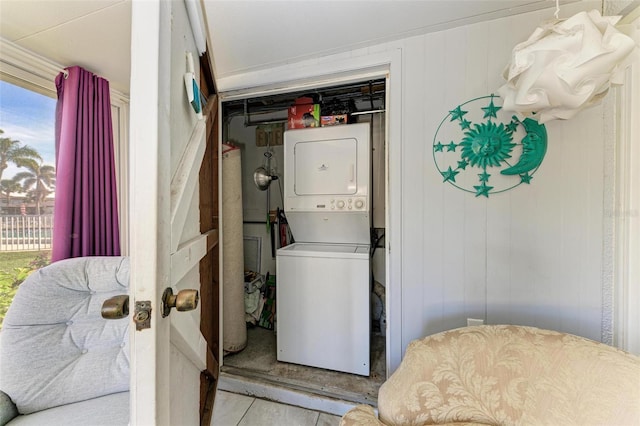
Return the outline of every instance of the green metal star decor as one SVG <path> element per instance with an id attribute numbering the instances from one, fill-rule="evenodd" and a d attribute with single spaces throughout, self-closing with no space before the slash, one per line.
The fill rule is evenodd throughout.
<path id="1" fill-rule="evenodd" d="M 463 111 L 459 105 L 457 108 L 451 111 L 448 112 L 451 116 L 451 117 L 450 121 L 461 120 L 462 122 L 462 117 L 469 112 L 467 111 Z"/>
<path id="2" fill-rule="evenodd" d="M 433 143 L 433 156 L 437 168 L 445 182 L 465 191 L 484 197 L 511 189 L 523 183 L 530 184 L 534 174 L 544 159 L 547 145 L 547 135 L 545 126 L 530 118 L 520 120 L 515 116 L 509 116 L 497 103 L 499 97 L 493 94 L 470 100 L 449 111 L 438 127 Z M 488 173 L 492 168 L 500 173 Z"/>
<path id="3" fill-rule="evenodd" d="M 497 112 L 503 107 L 496 107 L 493 102 L 493 96 L 490 103 L 488 107 L 482 107 L 481 109 L 485 112 L 483 118 L 497 118 Z"/>
<path id="4" fill-rule="evenodd" d="M 443 172 L 442 173 L 442 174 L 444 178 L 443 182 L 449 181 L 454 182 L 455 182 L 455 177 L 459 172 L 455 170 L 452 170 L 450 166 L 447 171 Z"/>
<path id="5" fill-rule="evenodd" d="M 488 198 L 489 191 L 494 188 L 485 184 L 487 182 L 483 182 L 482 184 L 478 186 L 473 186 L 476 190 L 476 196 L 483 195 Z"/>

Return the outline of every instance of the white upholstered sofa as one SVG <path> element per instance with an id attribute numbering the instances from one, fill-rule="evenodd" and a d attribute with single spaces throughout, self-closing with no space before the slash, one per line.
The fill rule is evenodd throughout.
<path id="1" fill-rule="evenodd" d="M 27 425 L 128 425 L 129 418 L 129 339 L 127 318 L 108 320 L 101 318 L 101 308 L 104 301 L 112 296 L 129 293 L 129 262 L 127 257 L 87 257 L 59 261 L 37 271 L 21 284 L 5 318 L 0 340 L 0 425 L 20 426 Z"/>
<path id="2" fill-rule="evenodd" d="M 524 425 L 640 425 L 640 358 L 609 346 L 573 335 L 530 327 L 501 325 L 493 326 L 466 327 L 437 334 L 410 343 L 400 366 L 379 389 L 378 406 L 379 416 L 371 406 L 360 405 L 345 414 L 341 421 L 341 426 L 362 425 L 443 425 L 447 424 Z"/>

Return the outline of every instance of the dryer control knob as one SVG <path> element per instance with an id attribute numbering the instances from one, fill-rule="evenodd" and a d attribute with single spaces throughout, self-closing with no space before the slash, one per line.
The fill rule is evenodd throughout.
<path id="1" fill-rule="evenodd" d="M 339 200 L 337 203 L 337 207 L 341 209 L 344 208 L 345 204 L 343 200 Z"/>
<path id="2" fill-rule="evenodd" d="M 359 209 L 363 208 L 364 206 L 364 202 L 361 200 L 356 200 L 355 205 L 356 208 Z"/>

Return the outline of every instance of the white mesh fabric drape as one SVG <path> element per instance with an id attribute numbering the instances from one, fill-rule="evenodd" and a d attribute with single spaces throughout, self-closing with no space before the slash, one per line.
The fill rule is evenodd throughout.
<path id="1" fill-rule="evenodd" d="M 620 20 L 619 16 L 602 17 L 598 11 L 594 10 L 589 12 L 581 12 L 563 21 L 557 21 L 539 26 L 526 42 L 518 44 L 513 50 L 511 62 L 504 71 L 504 78 L 508 81 L 497 92 L 503 98 L 503 109 L 514 111 L 525 117 L 534 116 L 541 123 L 556 119 L 569 119 L 581 110 L 599 102 L 612 84 L 622 84 L 624 70 L 637 54 L 636 42 L 630 37 L 622 33 L 615 25 Z"/>

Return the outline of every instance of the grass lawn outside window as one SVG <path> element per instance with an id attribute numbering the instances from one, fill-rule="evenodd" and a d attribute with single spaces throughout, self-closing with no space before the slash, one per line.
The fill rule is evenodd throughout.
<path id="1" fill-rule="evenodd" d="M 0 327 L 1 329 L 4 317 L 19 286 L 27 277 L 32 272 L 50 263 L 51 251 L 18 251 L 16 252 L 0 252 Z"/>

